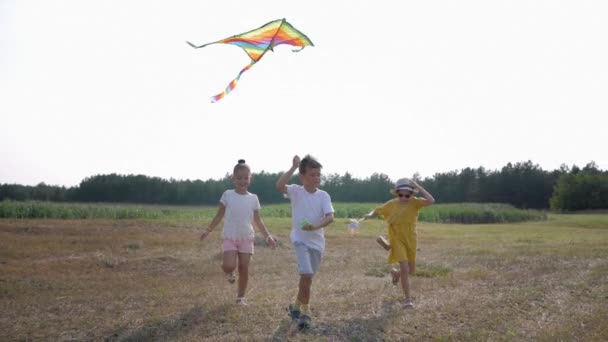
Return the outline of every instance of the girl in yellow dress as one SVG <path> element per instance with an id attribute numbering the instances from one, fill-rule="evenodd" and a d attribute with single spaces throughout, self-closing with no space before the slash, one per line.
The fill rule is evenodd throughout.
<path id="1" fill-rule="evenodd" d="M 404 304 L 406 308 L 412 308 L 413 304 L 410 292 L 409 274 L 415 274 L 416 246 L 417 241 L 416 228 L 418 217 L 418 213 L 421 208 L 432 205 L 435 201 L 433 197 L 424 189 L 414 181 L 403 178 L 397 181 L 394 188 L 390 191 L 398 197 L 387 202 L 381 207 L 374 210 L 368 217 L 375 216 L 381 216 L 388 224 L 388 240 L 390 246 L 388 260 L 389 263 L 399 263 L 399 270 L 392 269 L 393 283 L 398 283 L 400 278 L 405 298 Z M 416 192 L 421 192 L 423 198 L 413 197 Z"/>

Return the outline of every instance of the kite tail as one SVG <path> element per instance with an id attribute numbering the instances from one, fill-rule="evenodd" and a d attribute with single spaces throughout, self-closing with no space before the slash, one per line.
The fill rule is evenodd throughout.
<path id="1" fill-rule="evenodd" d="M 230 82 L 223 92 L 212 97 L 211 100 L 212 103 L 219 101 L 232 91 L 236 86 L 240 78 L 243 73 L 251 68 L 251 67 L 257 62 L 253 61 L 252 62 L 241 70 L 236 78 Z"/>

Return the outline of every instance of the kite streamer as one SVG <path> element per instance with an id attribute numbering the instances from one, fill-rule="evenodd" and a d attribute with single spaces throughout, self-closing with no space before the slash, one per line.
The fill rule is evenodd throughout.
<path id="1" fill-rule="evenodd" d="M 227 95 L 234 89 L 242 74 L 249 69 L 262 58 L 267 51 L 272 51 L 275 46 L 285 44 L 300 47 L 300 49 L 292 51 L 296 52 L 300 51 L 307 46 L 315 46 L 308 37 L 294 27 L 284 19 L 280 19 L 269 22 L 257 29 L 214 42 L 198 46 L 188 42 L 187 43 L 194 48 L 201 48 L 213 44 L 233 44 L 243 49 L 251 59 L 250 64 L 244 67 L 239 73 L 235 79 L 230 82 L 224 91 L 212 97 L 212 102 L 218 101 Z"/>

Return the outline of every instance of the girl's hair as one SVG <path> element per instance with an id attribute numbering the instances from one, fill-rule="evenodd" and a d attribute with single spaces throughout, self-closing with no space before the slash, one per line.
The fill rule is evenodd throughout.
<path id="1" fill-rule="evenodd" d="M 322 166 L 315 158 L 310 155 L 306 155 L 301 161 L 299 167 L 299 173 L 303 175 L 305 174 L 307 169 L 320 169 L 323 167 Z"/>
<path id="2" fill-rule="evenodd" d="M 236 171 L 242 170 L 246 170 L 249 172 L 251 172 L 249 165 L 247 164 L 246 163 L 244 159 L 239 159 L 237 165 L 234 166 L 233 172 L 234 174 L 238 172 Z"/>

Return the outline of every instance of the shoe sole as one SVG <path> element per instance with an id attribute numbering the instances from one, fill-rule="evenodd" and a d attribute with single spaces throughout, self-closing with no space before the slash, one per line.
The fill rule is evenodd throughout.
<path id="1" fill-rule="evenodd" d="M 310 328 L 311 323 L 309 321 L 307 322 L 298 322 L 298 327 L 302 332 L 302 330 L 306 330 Z"/>
<path id="2" fill-rule="evenodd" d="M 303 331 L 309 329 L 311 324 L 311 317 L 305 314 L 301 314 L 300 318 L 297 325 L 300 331 Z"/>
<path id="3" fill-rule="evenodd" d="M 381 236 L 376 239 L 376 240 L 380 246 L 386 250 L 387 251 L 389 251 L 391 247 L 390 246 L 384 237 Z"/>

